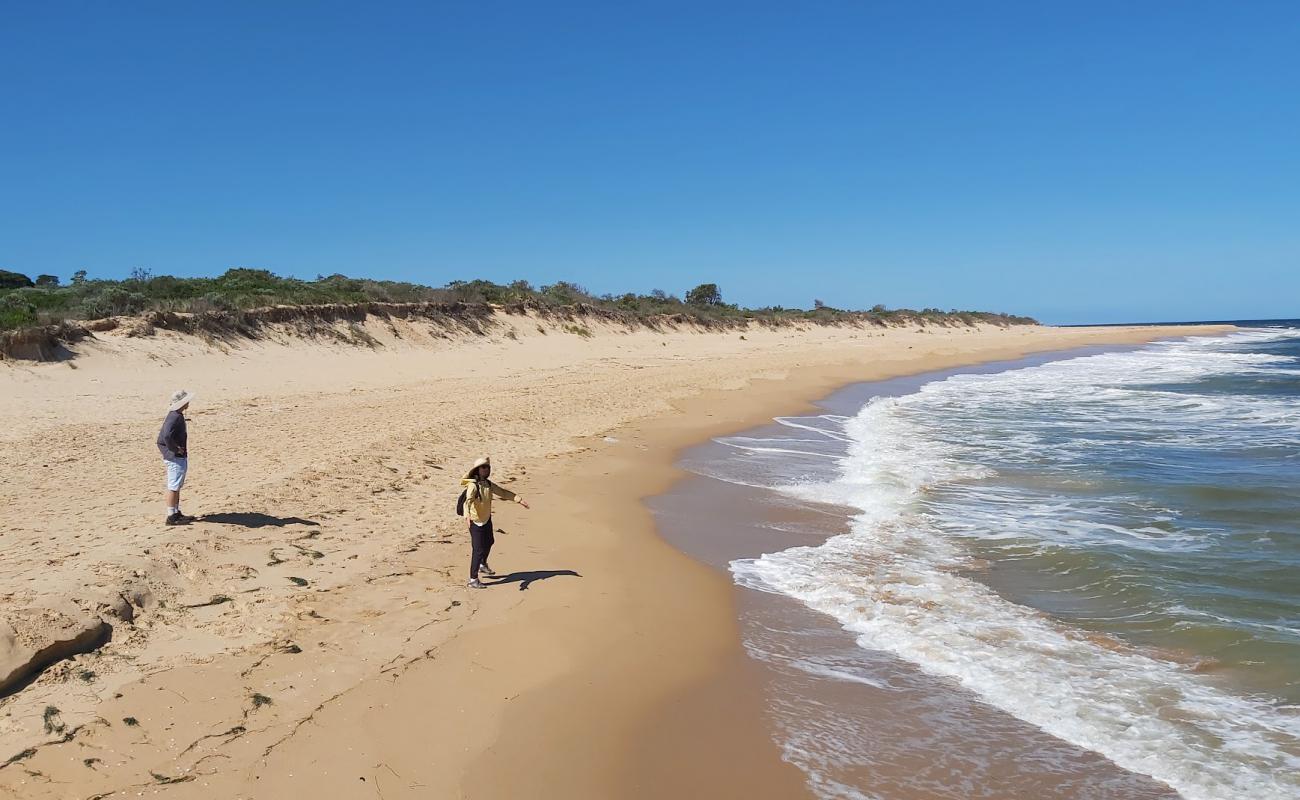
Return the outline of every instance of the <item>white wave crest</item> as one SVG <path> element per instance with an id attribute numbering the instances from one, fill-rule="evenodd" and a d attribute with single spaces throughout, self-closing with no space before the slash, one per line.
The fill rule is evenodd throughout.
<path id="1" fill-rule="evenodd" d="M 1233 393 L 1192 395 L 1159 388 L 1215 376 L 1277 375 L 1284 357 L 1235 351 L 1243 341 L 1265 341 L 1299 335 L 1300 331 L 1254 331 L 1217 338 L 1160 344 L 1132 352 L 1096 355 L 995 374 L 960 375 L 925 385 L 916 394 L 874 400 L 842 426 L 849 443 L 835 480 L 786 481 L 780 489 L 800 498 L 855 507 L 853 530 L 815 547 L 799 547 L 731 564 L 740 584 L 791 596 L 839 621 L 865 647 L 894 653 L 930 673 L 955 680 L 988 702 L 1079 746 L 1101 753 L 1123 767 L 1164 781 L 1191 800 L 1300 798 L 1300 718 L 1264 701 L 1235 696 L 1182 667 L 1102 637 L 1086 635 L 1031 609 L 1006 601 L 985 585 L 957 574 L 965 553 L 920 499 L 937 486 L 952 487 L 991 476 L 990 463 L 1031 471 L 1041 466 L 1041 446 L 1054 446 L 1054 462 L 1069 464 L 1072 449 L 1081 457 L 1089 449 L 1157 440 L 1162 446 L 1265 446 L 1294 443 L 1300 430 L 1300 406 L 1293 397 Z M 1120 528 L 1097 522 L 1074 525 L 1061 537 L 1077 545 L 1093 535 L 1136 548 L 1170 544 L 1171 534 L 1159 528 Z M 967 522 L 988 538 L 1014 534 L 1027 516 L 1053 517 L 1052 509 L 1029 510 L 988 497 L 983 513 Z M 1105 432 L 1104 436 L 1059 437 L 1070 430 Z M 962 423 L 978 413 L 978 432 Z"/>

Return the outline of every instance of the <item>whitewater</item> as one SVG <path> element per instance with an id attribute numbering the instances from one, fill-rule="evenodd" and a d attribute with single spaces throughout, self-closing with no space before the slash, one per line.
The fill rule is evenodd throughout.
<path id="1" fill-rule="evenodd" d="M 823 542 L 731 562 L 736 582 L 755 590 L 783 594 L 833 618 L 864 649 L 892 654 L 1067 742 L 1100 753 L 1121 767 L 1162 781 L 1190 800 L 1285 799 L 1300 797 L 1300 723 L 1294 667 L 1300 664 L 1300 507 L 1300 327 L 1279 327 L 1066 359 L 989 374 L 959 374 L 925 384 L 907 395 L 874 398 L 855 414 L 781 419 L 781 437 L 724 437 L 735 462 L 721 478 L 775 490 L 790 498 L 851 509 L 850 529 Z"/>

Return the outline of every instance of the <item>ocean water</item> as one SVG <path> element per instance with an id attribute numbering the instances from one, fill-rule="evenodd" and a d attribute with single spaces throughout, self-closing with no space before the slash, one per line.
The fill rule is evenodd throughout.
<path id="1" fill-rule="evenodd" d="M 758 658 L 778 659 L 824 681 L 890 682 L 861 660 L 885 654 L 1051 736 L 1170 786 L 1189 800 L 1292 800 L 1300 796 L 1300 321 L 1234 333 L 1073 357 L 994 372 L 949 375 L 896 394 L 874 397 L 852 413 L 781 419 L 776 430 L 718 440 L 725 448 L 694 468 L 713 477 L 778 493 L 790 502 L 843 509 L 852 518 L 844 534 L 730 563 L 738 584 L 794 599 L 848 631 L 861 659 L 828 651 L 792 653 L 791 641 L 748 632 L 747 645 Z M 824 797 L 872 796 L 834 776 L 852 774 L 868 744 L 847 725 L 829 726 L 803 709 L 786 709 L 779 722 L 788 758 L 804 767 Z M 1121 789 L 1092 796 L 1129 796 Z"/>

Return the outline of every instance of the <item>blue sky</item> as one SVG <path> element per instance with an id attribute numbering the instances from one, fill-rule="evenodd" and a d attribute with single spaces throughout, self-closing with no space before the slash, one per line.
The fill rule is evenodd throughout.
<path id="1" fill-rule="evenodd" d="M 0 269 L 119 278 L 138 266 L 178 275 L 214 274 L 235 265 L 306 277 L 337 272 L 439 284 L 458 278 L 573 280 L 595 291 L 682 291 L 699 282 L 717 281 L 726 299 L 751 305 L 928 306 L 1007 310 L 1058 322 L 1297 316 L 1300 309 L 1300 5 L 1293 3 L 1098 2 L 594 3 L 28 3 L 0 0 Z"/>

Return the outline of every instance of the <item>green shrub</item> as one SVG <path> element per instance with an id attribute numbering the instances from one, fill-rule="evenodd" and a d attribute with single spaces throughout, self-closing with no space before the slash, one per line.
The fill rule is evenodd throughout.
<path id="1" fill-rule="evenodd" d="M 110 286 L 101 292 L 84 300 L 81 305 L 81 314 L 88 319 L 99 319 L 112 316 L 133 314 L 141 312 L 151 305 L 148 297 L 142 294 L 129 291 L 119 286 Z"/>
<path id="2" fill-rule="evenodd" d="M 557 305 L 571 305 L 581 303 L 593 303 L 596 299 L 584 288 L 576 284 L 565 281 L 561 281 L 554 284 L 542 287 L 540 291 L 542 299 Z"/>
<path id="3" fill-rule="evenodd" d="M 207 288 L 207 280 L 182 279 L 166 275 L 151 278 L 142 284 L 141 293 L 150 298 L 156 299 L 177 300 L 189 299 L 200 296 Z"/>
<path id="4" fill-rule="evenodd" d="M 32 307 L 37 311 L 60 309 L 67 306 L 67 295 L 46 289 L 30 287 L 12 290 L 4 296 L 12 302 L 28 305 Z"/>
<path id="5" fill-rule="evenodd" d="M 0 296 L 0 330 L 35 326 L 38 320 L 35 306 L 25 302 L 14 293 Z"/>

